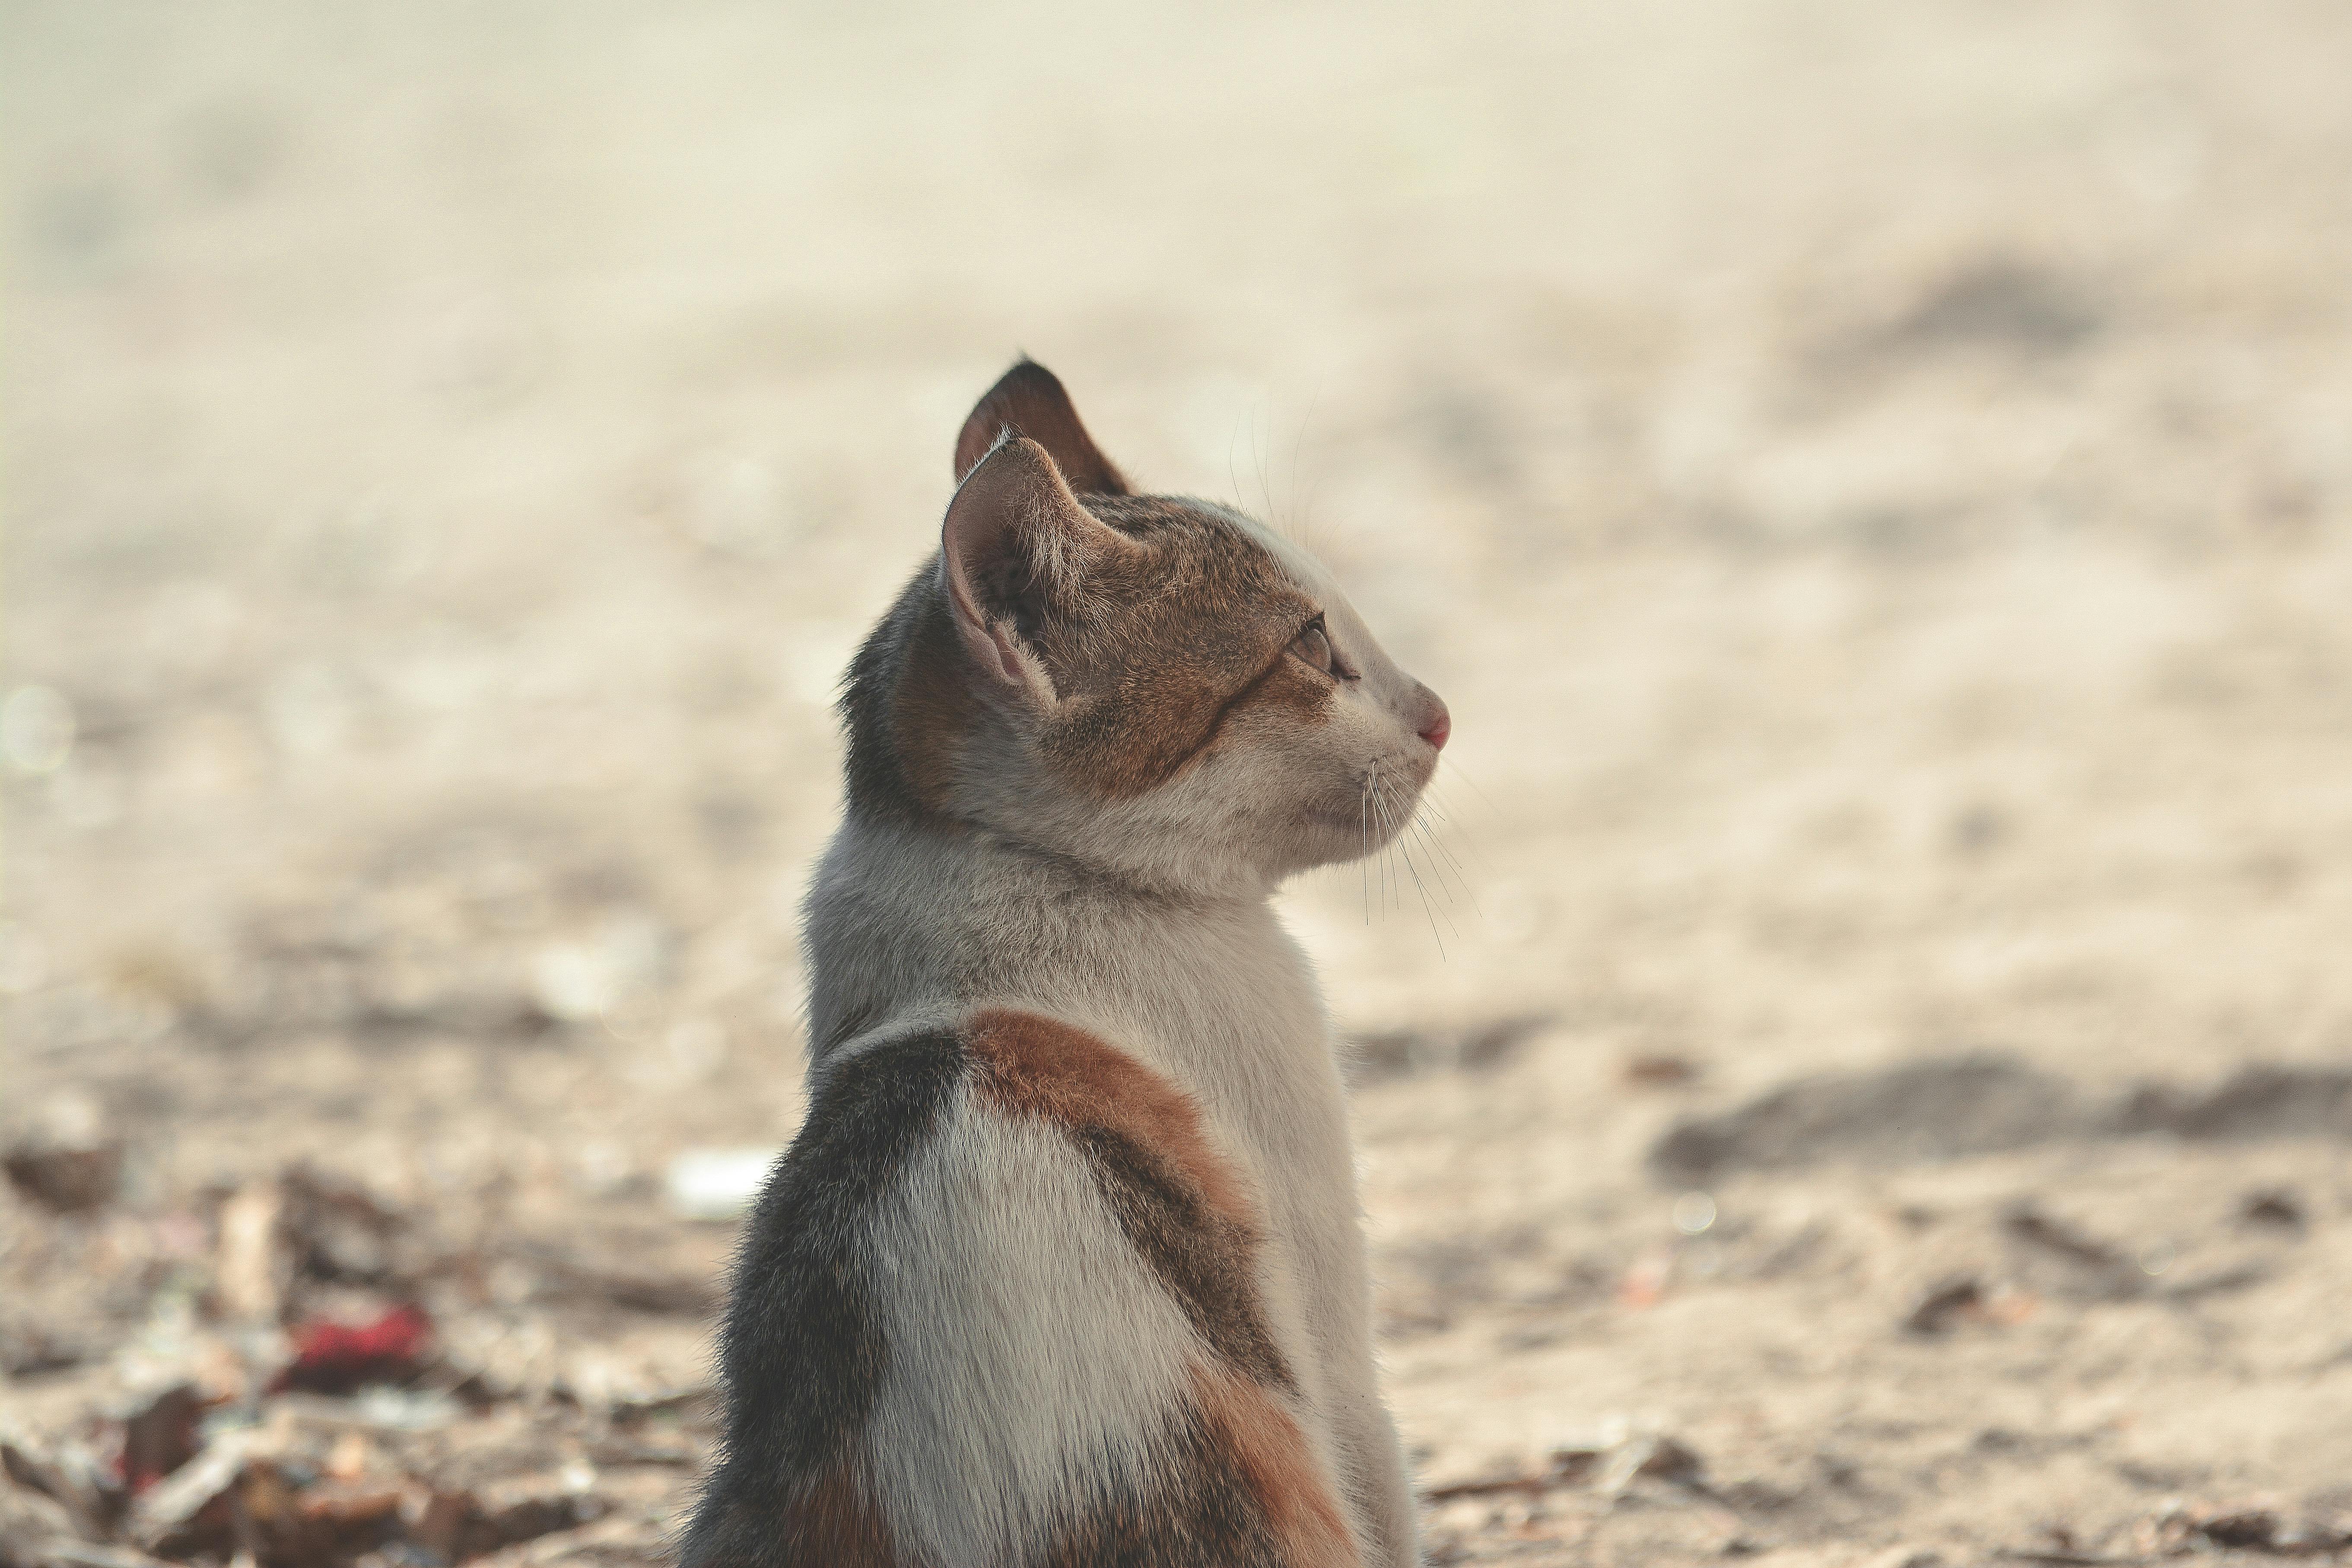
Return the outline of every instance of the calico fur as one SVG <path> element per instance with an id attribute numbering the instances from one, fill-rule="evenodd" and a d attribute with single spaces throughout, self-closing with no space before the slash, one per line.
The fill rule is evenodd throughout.
<path id="1" fill-rule="evenodd" d="M 809 893 L 811 1108 L 746 1227 L 721 1342 L 725 1443 L 683 1543 L 687 1568 L 1353 1567 L 1418 1561 L 1411 1491 L 1374 1371 L 1364 1250 L 1332 1031 L 1308 968 L 1267 903 L 1283 876 L 1368 851 L 1430 774 L 1449 725 L 1442 703 L 1391 665 L 1320 566 L 1235 512 L 1202 501 L 1133 495 L 1047 371 L 1024 361 L 979 403 L 961 437 L 942 542 L 857 654 L 845 692 L 848 810 Z M 1307 624 L 1329 627 L 1330 672 L 1298 653 Z"/>

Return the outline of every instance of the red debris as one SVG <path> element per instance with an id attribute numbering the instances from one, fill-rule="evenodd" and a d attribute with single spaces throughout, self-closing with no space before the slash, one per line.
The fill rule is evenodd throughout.
<path id="1" fill-rule="evenodd" d="M 368 1322 L 354 1324 L 316 1318 L 294 1327 L 295 1359 L 274 1381 L 270 1392 L 296 1389 L 333 1394 L 345 1394 L 368 1384 L 404 1382 L 423 1369 L 432 1337 L 432 1321 L 421 1306 L 406 1303 L 392 1308 Z"/>

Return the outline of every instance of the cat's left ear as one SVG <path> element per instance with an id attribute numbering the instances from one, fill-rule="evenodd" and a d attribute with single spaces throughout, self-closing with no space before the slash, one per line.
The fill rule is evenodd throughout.
<path id="1" fill-rule="evenodd" d="M 941 531 L 941 570 L 954 623 L 975 663 L 1000 689 L 1047 706 L 1056 700 L 1055 682 L 1034 637 L 1036 627 L 1070 612 L 1096 573 L 1138 552 L 1141 547 L 1085 510 L 1045 448 L 1034 440 L 1008 433 L 979 458 L 950 501 Z"/>
<path id="2" fill-rule="evenodd" d="M 1024 357 L 985 394 L 969 416 L 956 443 L 955 471 L 958 482 L 963 481 L 1009 429 L 1041 446 L 1076 494 L 1129 495 L 1128 481 L 1094 444 L 1062 383 L 1046 368 Z"/>

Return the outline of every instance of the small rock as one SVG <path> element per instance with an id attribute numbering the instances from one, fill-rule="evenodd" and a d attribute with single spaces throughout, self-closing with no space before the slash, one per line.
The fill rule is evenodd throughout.
<path id="1" fill-rule="evenodd" d="M 124 1485 L 135 1496 L 173 1472 L 195 1456 L 201 1447 L 199 1428 L 205 1404 L 193 1384 L 180 1383 L 165 1388 L 142 1403 L 124 1419 L 122 1434 L 122 1473 Z"/>
<path id="2" fill-rule="evenodd" d="M 240 1188 L 224 1202 L 219 1212 L 215 1270 L 216 1291 L 221 1309 L 229 1319 L 274 1323 L 279 1317 L 291 1265 L 279 1243 L 282 1195 L 275 1181 L 258 1181 Z"/>
<path id="3" fill-rule="evenodd" d="M 120 1189 L 124 1151 L 121 1142 L 107 1139 L 84 1142 L 26 1142 L 12 1148 L 4 1158 L 8 1183 L 23 1196 L 59 1214 L 87 1213 L 103 1207 L 113 1200 Z"/>
<path id="4" fill-rule="evenodd" d="M 1433 1030 L 1398 1029 L 1359 1037 L 1353 1042 L 1350 1081 L 1360 1083 L 1439 1071 L 1484 1068 L 1500 1065 L 1552 1022 L 1551 1015 L 1532 1014 L 1509 1016 L 1463 1028 Z"/>
<path id="5" fill-rule="evenodd" d="M 233 1509 L 226 1500 L 247 1470 L 274 1447 L 274 1438 L 259 1428 L 226 1433 L 210 1443 L 191 1460 L 134 1500 L 125 1531 L 136 1544 L 164 1555 L 185 1555 L 213 1540 L 226 1542 Z"/>
<path id="6" fill-rule="evenodd" d="M 670 1208 L 685 1218 L 723 1222 L 738 1218 L 751 1207 L 782 1151 L 772 1147 L 688 1150 L 674 1158 L 667 1171 L 666 1190 Z"/>
<path id="7" fill-rule="evenodd" d="M 464 1489 L 435 1491 L 406 1531 L 409 1542 L 449 1563 L 461 1563 L 503 1547 L 593 1521 L 609 1510 L 609 1505 L 596 1495 L 572 1488 L 557 1478 L 503 1484 L 478 1491 Z"/>
<path id="8" fill-rule="evenodd" d="M 1866 1560 L 1863 1568 L 1941 1568 L 1945 1559 L 1937 1551 L 1912 1545 L 1901 1545 L 1890 1549 Z"/>
<path id="9" fill-rule="evenodd" d="M 1957 1321 L 1979 1310 L 1985 1300 L 1984 1289 L 1975 1278 L 1963 1276 L 1940 1282 L 1924 1290 L 1902 1322 L 1907 1332 L 1922 1335 L 1937 1335 L 1948 1331 Z"/>
<path id="10" fill-rule="evenodd" d="M 2237 1216 L 2241 1225 L 2294 1230 L 2302 1230 L 2307 1216 L 2306 1206 L 2299 1194 L 2291 1189 L 2280 1187 L 2260 1190 L 2248 1194 L 2242 1201 Z"/>
<path id="11" fill-rule="evenodd" d="M 1647 1480 L 1703 1489 L 1705 1483 L 1705 1464 L 1694 1450 L 1668 1436 L 1635 1433 L 1621 1441 L 1603 1457 L 1597 1489 L 1612 1496 L 1622 1494 L 1637 1480 Z"/>
<path id="12" fill-rule="evenodd" d="M 1642 1053 L 1628 1057 L 1619 1065 L 1618 1075 L 1621 1082 L 1632 1088 L 1666 1088 L 1685 1086 L 1697 1080 L 1700 1068 L 1687 1058 L 1667 1053 Z"/>

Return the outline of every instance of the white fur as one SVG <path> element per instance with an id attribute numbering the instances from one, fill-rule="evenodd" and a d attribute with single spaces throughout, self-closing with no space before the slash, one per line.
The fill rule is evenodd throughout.
<path id="1" fill-rule="evenodd" d="M 1139 1270 L 1127 1240 L 1104 1205 L 1082 1154 L 1057 1130 L 976 1106 L 966 1088 L 908 1172 L 871 1240 L 869 1257 L 893 1357 L 866 1436 L 866 1463 L 896 1539 L 927 1563 L 1021 1563 L 1052 1526 L 1056 1507 L 1103 1480 L 1114 1486 L 1140 1478 L 1197 1350 L 1180 1307 Z"/>

